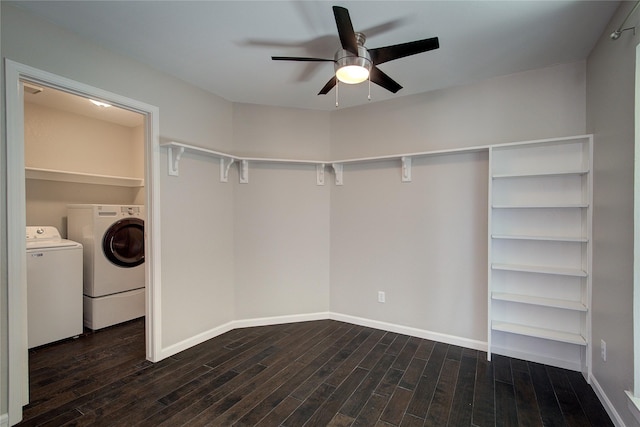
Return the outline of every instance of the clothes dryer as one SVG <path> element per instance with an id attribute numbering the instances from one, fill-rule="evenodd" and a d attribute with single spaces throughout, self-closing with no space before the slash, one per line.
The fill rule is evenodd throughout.
<path id="1" fill-rule="evenodd" d="M 84 247 L 83 268 L 84 275 L 83 288 L 84 325 L 91 329 L 99 329 L 136 318 L 144 316 L 145 312 L 144 224 L 144 206 L 134 205 L 68 205 L 67 216 L 68 238 L 82 243 Z"/>

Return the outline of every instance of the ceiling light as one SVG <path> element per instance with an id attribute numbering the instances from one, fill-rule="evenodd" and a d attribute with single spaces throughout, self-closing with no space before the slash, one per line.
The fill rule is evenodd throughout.
<path id="1" fill-rule="evenodd" d="M 338 50 L 335 56 L 335 66 L 336 76 L 339 81 L 349 84 L 355 84 L 360 83 L 368 79 L 372 65 L 369 53 L 363 46 L 359 45 L 358 50 L 359 55 L 357 56 L 343 49 Z"/>
<path id="2" fill-rule="evenodd" d="M 23 84 L 23 88 L 25 93 L 33 94 L 34 95 L 43 92 L 43 88 L 39 86 L 25 82 Z"/>
<path id="3" fill-rule="evenodd" d="M 349 84 L 355 84 L 360 83 L 368 79 L 369 75 L 369 71 L 364 67 L 357 65 L 347 65 L 340 68 L 336 71 L 336 76 L 341 82 Z"/>
<path id="4" fill-rule="evenodd" d="M 95 100 L 91 99 L 89 99 L 90 102 L 99 107 L 107 108 L 112 106 L 110 104 Z"/>

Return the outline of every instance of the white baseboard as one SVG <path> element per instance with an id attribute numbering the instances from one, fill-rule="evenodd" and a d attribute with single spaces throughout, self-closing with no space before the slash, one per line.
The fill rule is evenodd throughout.
<path id="1" fill-rule="evenodd" d="M 165 348 L 161 349 L 159 357 L 156 362 L 164 359 L 192 347 L 230 331 L 233 329 L 233 322 L 229 322 L 219 326 L 177 343 Z"/>
<path id="2" fill-rule="evenodd" d="M 603 405 L 608 414 L 612 420 L 616 427 L 625 427 L 625 424 L 621 417 L 608 397 L 593 374 L 590 374 L 590 383 L 596 394 L 598 398 Z"/>
<path id="3" fill-rule="evenodd" d="M 162 349 L 159 360 L 169 357 L 182 351 L 237 328 L 253 327 L 289 323 L 329 319 L 387 331 L 445 343 L 487 352 L 487 343 L 485 342 L 406 326 L 337 313 L 329 312 L 318 312 L 307 314 L 291 315 L 246 319 L 232 321 Z"/>
<path id="4" fill-rule="evenodd" d="M 330 319 L 341 321 L 358 325 L 416 337 L 472 349 L 486 352 L 488 347 L 487 342 L 481 341 L 445 334 L 430 331 L 401 325 L 363 318 L 337 313 L 329 312 Z"/>
<path id="5" fill-rule="evenodd" d="M 326 312 L 317 313 L 279 316 L 238 320 L 229 322 L 167 347 L 162 349 L 158 361 L 176 354 L 187 349 L 235 329 L 241 328 L 261 326 L 281 324 L 328 319 L 330 318 L 330 313 Z"/>
<path id="6" fill-rule="evenodd" d="M 330 312 L 318 312 L 316 313 L 291 315 L 268 317 L 238 320 L 231 322 L 234 329 L 238 328 L 262 326 L 271 325 L 291 323 L 310 321 L 323 320 L 330 319 Z"/>
<path id="7" fill-rule="evenodd" d="M 574 371 L 581 371 L 582 367 L 580 362 L 570 361 L 527 352 L 523 352 L 502 347 L 493 346 L 492 353 L 523 360 L 529 360 L 534 362 L 557 367 Z"/>

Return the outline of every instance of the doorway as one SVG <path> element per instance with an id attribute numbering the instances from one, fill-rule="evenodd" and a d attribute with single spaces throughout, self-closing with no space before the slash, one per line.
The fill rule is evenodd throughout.
<path id="1" fill-rule="evenodd" d="M 52 88 L 24 82 L 24 134 L 26 206 L 26 226 L 49 231 L 53 237 L 56 230 L 64 241 L 59 244 L 80 243 L 83 247 L 83 268 L 61 271 L 59 265 L 46 262 L 49 252 L 33 251 L 29 247 L 44 245 L 38 242 L 43 235 L 29 234 L 36 237 L 27 240 L 28 336 L 29 348 L 77 335 L 85 326 L 94 331 L 145 315 L 144 239 L 144 165 L 145 115 Z M 52 278 L 60 278 L 61 285 L 58 290 L 51 289 L 48 284 Z M 32 271 L 49 270 L 41 276 L 45 281 L 32 280 Z M 83 291 L 77 292 L 78 283 L 83 283 Z"/>
<path id="2" fill-rule="evenodd" d="M 126 97 L 11 61 L 5 60 L 7 150 L 6 154 L 7 170 L 7 218 L 8 314 L 8 373 L 9 399 L 8 412 L 10 425 L 17 423 L 22 417 L 22 406 L 28 402 L 28 362 L 26 316 L 26 246 L 24 231 L 26 226 L 25 181 L 24 108 L 23 83 L 49 87 L 85 98 L 97 99 L 144 116 L 144 179 L 145 185 L 144 204 L 147 208 L 145 231 L 146 328 L 145 332 L 146 358 L 154 363 L 159 360 L 161 347 L 159 326 L 160 284 L 159 157 L 159 108 Z"/>

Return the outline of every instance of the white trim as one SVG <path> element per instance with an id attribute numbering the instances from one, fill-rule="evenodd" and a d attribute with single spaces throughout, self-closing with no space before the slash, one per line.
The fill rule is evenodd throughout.
<path id="1" fill-rule="evenodd" d="M 161 316 L 160 292 L 161 288 L 160 221 L 159 108 L 116 94 L 6 59 L 5 63 L 7 155 L 7 220 L 8 300 L 8 335 L 9 345 L 8 374 L 9 399 L 8 410 L 9 424 L 13 425 L 22 419 L 22 405 L 28 401 L 28 383 L 23 382 L 28 376 L 28 366 L 23 365 L 27 360 L 26 319 L 26 268 L 24 230 L 26 222 L 24 148 L 24 124 L 20 80 L 34 82 L 86 97 L 102 99 L 114 105 L 138 112 L 146 116 L 145 172 L 147 216 L 145 225 L 147 260 L 145 264 L 147 296 L 146 304 L 147 316 L 146 328 L 147 358 L 153 362 L 160 360 L 161 338 L 160 324 Z"/>
<path id="2" fill-rule="evenodd" d="M 334 320 L 387 331 L 445 343 L 481 351 L 487 351 L 486 342 L 445 334 L 369 319 L 332 312 L 317 312 L 308 314 L 288 315 L 246 319 L 231 321 L 165 348 L 161 352 L 161 359 L 169 357 L 187 349 L 235 329 L 279 324 L 323 320 Z"/>
<path id="3" fill-rule="evenodd" d="M 7 329 L 8 337 L 8 419 L 10 426 L 22 420 L 22 406 L 28 402 L 28 356 L 26 324 L 26 265 L 26 244 L 22 230 L 26 228 L 26 219 L 24 173 L 24 147 L 15 141 L 24 141 L 22 97 L 19 68 L 12 65 L 11 61 L 6 61 L 5 71 L 6 121 L 6 167 L 7 203 L 6 207 L 7 233 L 8 319 Z"/>
<path id="4" fill-rule="evenodd" d="M 6 413 L 0 415 L 0 427 L 7 427 L 9 426 L 8 419 L 8 414 Z"/>
<path id="5" fill-rule="evenodd" d="M 344 314 L 329 312 L 329 318 L 333 320 L 341 321 L 358 325 L 416 337 L 472 349 L 487 352 L 487 342 L 446 334 L 386 322 L 368 319 Z"/>
<path id="6" fill-rule="evenodd" d="M 640 70 L 640 43 L 636 47 L 636 65 L 635 88 L 635 101 L 634 120 L 635 124 L 634 133 L 635 156 L 634 169 L 634 251 L 633 258 L 634 260 L 633 273 L 633 348 L 634 372 L 633 393 L 636 398 L 640 397 L 640 115 Z"/>
<path id="7" fill-rule="evenodd" d="M 271 325 L 300 322 L 318 320 L 322 320 L 330 318 L 330 313 L 314 313 L 310 314 L 289 315 L 231 321 L 219 326 L 206 331 L 165 348 L 161 350 L 161 359 L 174 355 L 180 352 L 235 329 L 242 328 Z"/>
<path id="8" fill-rule="evenodd" d="M 291 323 L 313 321 L 330 319 L 330 312 L 318 312 L 316 313 L 302 314 L 278 316 L 272 317 L 254 318 L 232 321 L 233 329 L 261 326 Z"/>
<path id="9" fill-rule="evenodd" d="M 580 361 L 574 362 L 563 359 L 560 359 L 538 354 L 533 354 L 529 352 L 516 350 L 509 348 L 496 346 L 494 345 L 492 349 L 492 354 L 497 354 L 513 358 L 533 361 L 537 363 L 553 366 L 578 372 L 582 372 L 582 365 Z"/>
<path id="10" fill-rule="evenodd" d="M 618 427 L 625 427 L 625 423 L 616 410 L 614 406 L 607 396 L 603 389 L 600 385 L 596 378 L 592 375 L 589 382 L 596 395 L 608 414 L 613 423 Z"/>
<path id="11" fill-rule="evenodd" d="M 161 360 L 174 355 L 185 350 L 230 331 L 233 330 L 233 322 L 229 322 L 224 324 L 203 332 L 177 343 L 161 349 L 159 360 Z"/>
<path id="12" fill-rule="evenodd" d="M 634 397 L 632 392 L 627 390 L 625 393 L 627 395 L 628 401 L 628 408 L 639 424 L 640 422 L 640 398 Z"/>

